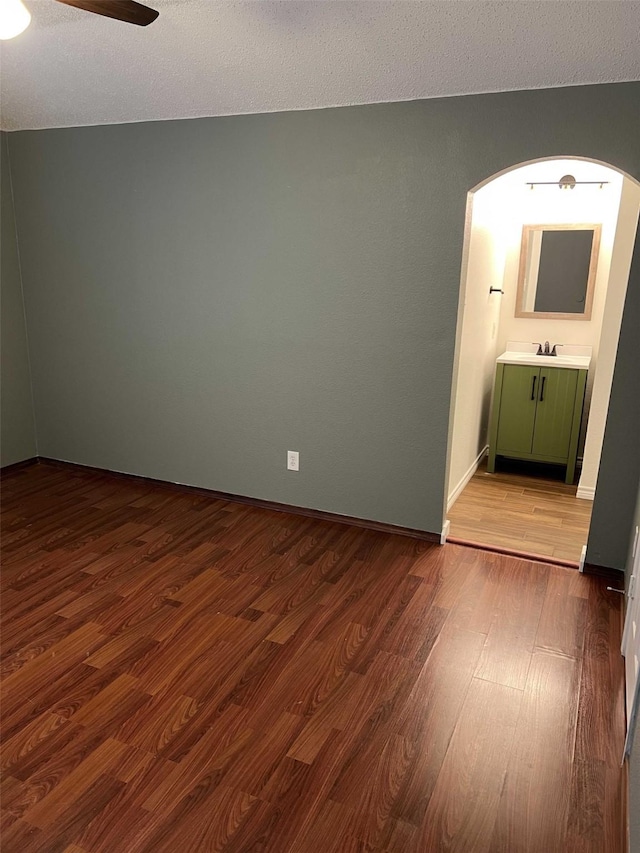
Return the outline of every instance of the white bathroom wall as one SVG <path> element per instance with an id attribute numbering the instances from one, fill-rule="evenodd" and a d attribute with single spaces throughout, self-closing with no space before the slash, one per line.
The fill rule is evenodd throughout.
<path id="1" fill-rule="evenodd" d="M 503 234 L 505 243 L 504 294 L 502 298 L 497 348 L 503 351 L 508 340 L 579 345 L 592 346 L 592 357 L 585 399 L 585 412 L 578 453 L 582 457 L 590 408 L 594 378 L 598 366 L 601 332 L 623 182 L 622 176 L 613 170 L 595 163 L 568 159 L 540 162 L 523 167 L 498 179 L 496 183 L 502 191 L 501 202 L 512 211 Z M 600 250 L 595 285 L 593 307 L 591 320 L 558 320 L 515 318 L 516 296 L 522 228 L 523 224 L 566 224 L 570 223 L 598 223 L 602 226 Z M 537 186 L 531 191 L 526 181 L 557 181 L 568 172 L 579 181 L 609 181 L 601 188 L 591 185 L 578 185 L 574 189 L 561 190 L 556 186 Z"/>
<path id="2" fill-rule="evenodd" d="M 495 365 L 500 305 L 500 294 L 489 294 L 490 286 L 501 288 L 505 261 L 505 243 L 502 237 L 507 212 L 500 203 L 500 192 L 493 183 L 474 193 L 467 252 L 462 275 L 466 281 L 463 299 L 459 312 L 458 375 L 454 394 L 453 425 L 449 471 L 448 506 L 452 505 L 474 472 L 486 445 L 491 395 Z"/>
<path id="3" fill-rule="evenodd" d="M 640 186 L 629 179 L 624 179 L 621 193 L 614 244 L 610 262 L 609 280 L 598 355 L 598 367 L 593 384 L 590 413 L 587 428 L 582 469 L 578 489 L 578 497 L 593 499 L 595 491 L 617 350 L 620 327 L 627 287 L 640 206 Z"/>
<path id="4" fill-rule="evenodd" d="M 594 347 L 594 355 L 598 346 L 623 179 L 619 173 L 600 165 L 579 161 L 564 160 L 535 163 L 512 172 L 496 180 L 496 190 L 501 189 L 500 201 L 512 211 L 503 234 L 505 245 L 504 296 L 502 300 L 499 333 L 499 342 L 502 347 L 509 340 L 529 340 L 549 339 L 553 342 L 587 345 Z M 522 226 L 526 224 L 568 224 L 572 223 L 601 223 L 602 234 L 591 321 L 575 320 L 543 320 L 515 317 L 516 295 Z M 557 181 L 560 176 L 567 173 L 574 174 L 577 179 L 587 181 L 603 178 L 611 182 L 602 189 L 592 186 L 577 186 L 572 190 L 561 190 L 555 186 L 537 186 L 531 191 L 525 181 Z"/>

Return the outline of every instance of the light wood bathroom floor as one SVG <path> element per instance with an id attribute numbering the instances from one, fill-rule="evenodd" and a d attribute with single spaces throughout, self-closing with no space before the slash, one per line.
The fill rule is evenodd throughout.
<path id="1" fill-rule="evenodd" d="M 485 460 L 447 515 L 451 524 L 449 535 L 454 538 L 565 560 L 578 562 L 587 539 L 593 502 L 577 498 L 575 485 L 566 485 L 562 480 L 563 469 L 557 469 L 558 473 L 550 466 L 532 466 L 517 462 L 502 460 L 495 474 L 487 473 Z"/>

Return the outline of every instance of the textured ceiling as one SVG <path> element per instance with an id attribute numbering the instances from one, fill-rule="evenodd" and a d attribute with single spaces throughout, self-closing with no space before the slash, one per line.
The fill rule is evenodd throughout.
<path id="1" fill-rule="evenodd" d="M 222 2 L 211 0 L 150 0 L 161 16 L 150 28 L 138 28 L 60 5 L 52 0 L 23 0 L 32 13 L 32 24 L 25 33 L 0 46 L 2 127 L 8 130 L 276 111 L 423 98 L 460 94 L 640 79 L 640 2 L 531 2 L 524 0 L 505 2 L 406 0 L 299 0 Z"/>

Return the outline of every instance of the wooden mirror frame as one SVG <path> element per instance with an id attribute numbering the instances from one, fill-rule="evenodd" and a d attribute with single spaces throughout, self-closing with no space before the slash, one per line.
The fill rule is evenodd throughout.
<path id="1" fill-rule="evenodd" d="M 563 224 L 548 223 L 550 224 L 523 224 L 522 232 L 516 301 L 514 317 L 519 318 L 580 320 L 587 321 L 591 319 L 596 276 L 601 236 L 601 224 L 597 223 Z M 585 299 L 585 309 L 583 313 L 537 312 L 525 311 L 521 309 L 524 290 L 528 252 L 531 232 L 541 230 L 553 231 L 570 230 L 592 230 L 594 233 L 590 258 Z"/>

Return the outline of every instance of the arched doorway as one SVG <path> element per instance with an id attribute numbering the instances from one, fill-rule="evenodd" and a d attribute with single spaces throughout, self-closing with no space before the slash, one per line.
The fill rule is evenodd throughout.
<path id="1" fill-rule="evenodd" d="M 452 520 L 454 527 L 447 536 L 503 550 L 527 553 L 577 565 L 584 553 L 591 503 L 594 496 L 620 326 L 640 205 L 640 183 L 611 164 L 580 157 L 548 157 L 513 165 L 485 179 L 468 193 L 450 417 L 444 530 Z M 476 471 L 487 453 L 489 421 L 497 358 L 517 342 L 525 349 L 534 341 L 551 340 L 572 350 L 589 352 L 590 362 L 578 454 L 582 463 L 580 479 L 573 482 L 569 518 L 554 521 L 541 510 L 528 518 L 523 506 L 510 506 L 508 493 L 500 497 L 506 502 L 482 509 Z M 598 258 L 592 317 L 576 322 L 547 316 L 517 316 L 516 301 L 522 230 L 525 225 L 548 223 L 562 229 L 589 222 L 597 223 L 602 235 Z M 575 186 L 561 189 L 560 177 L 574 173 Z M 536 484 L 546 511 L 550 510 L 543 486 Z M 504 523 L 491 533 L 492 519 L 499 515 Z M 525 464 L 525 475 L 536 475 L 535 466 Z M 540 520 L 542 537 L 531 531 Z M 467 507 L 459 503 L 462 494 L 471 500 Z M 467 518 L 469 523 L 461 526 L 455 515 Z M 586 519 L 586 527 L 575 520 L 580 516 Z M 573 522 L 576 529 L 573 538 L 569 530 Z M 575 551 L 578 538 L 585 538 Z M 531 500 L 532 512 L 539 509 Z"/>

